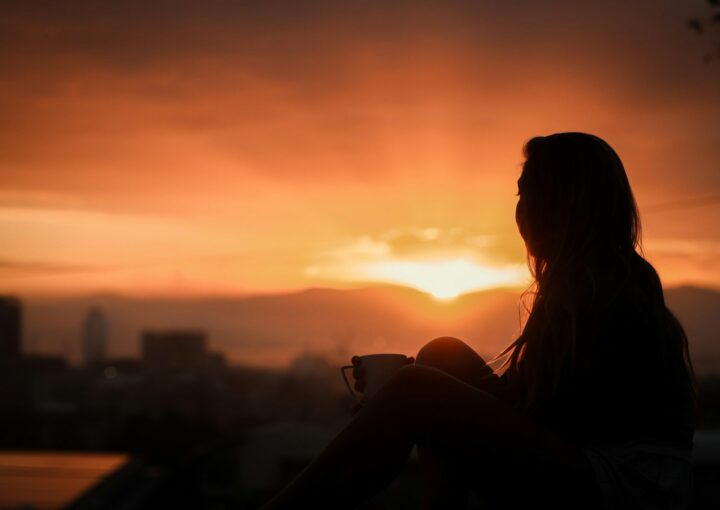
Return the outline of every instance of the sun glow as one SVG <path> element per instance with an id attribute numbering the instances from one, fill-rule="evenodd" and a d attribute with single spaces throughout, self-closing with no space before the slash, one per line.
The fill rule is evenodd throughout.
<path id="1" fill-rule="evenodd" d="M 362 268 L 366 277 L 391 283 L 407 285 L 421 290 L 430 294 L 439 300 L 451 300 L 464 293 L 502 286 L 518 286 L 526 284 L 529 280 L 529 274 L 525 265 L 512 265 L 500 267 L 493 267 L 480 264 L 476 262 L 463 259 L 440 261 L 386 261 L 371 263 Z"/>

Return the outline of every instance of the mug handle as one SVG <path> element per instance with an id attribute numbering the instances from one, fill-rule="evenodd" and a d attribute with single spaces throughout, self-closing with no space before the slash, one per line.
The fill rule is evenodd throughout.
<path id="1" fill-rule="evenodd" d="M 354 368 L 354 365 L 345 365 L 347 366 L 342 366 L 340 370 L 344 381 L 348 389 L 357 402 L 361 402 L 361 398 L 358 395 L 352 388 L 350 384 L 346 375 L 346 374 L 345 370 Z"/>

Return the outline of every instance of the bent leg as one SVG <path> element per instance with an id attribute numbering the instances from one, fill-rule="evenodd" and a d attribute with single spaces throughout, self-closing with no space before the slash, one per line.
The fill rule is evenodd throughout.
<path id="1" fill-rule="evenodd" d="M 505 500 L 505 508 L 519 508 L 546 503 L 551 508 L 591 508 L 594 500 L 591 468 L 583 454 L 573 445 L 550 433 L 488 393 L 477 389 L 442 371 L 422 365 L 410 365 L 400 369 L 323 451 L 288 487 L 264 508 L 268 509 L 309 507 L 336 508 L 352 508 L 385 488 L 404 466 L 414 443 L 421 443 L 450 456 L 464 469 L 481 497 L 500 483 L 517 489 L 499 499 L 487 494 L 495 503 Z M 496 469 L 487 469 L 487 465 L 496 465 Z"/>
<path id="2" fill-rule="evenodd" d="M 462 468 L 449 457 L 427 445 L 417 443 L 417 447 L 422 494 L 422 510 L 442 509 L 463 509 L 467 507 L 469 486 Z M 492 372 L 483 359 L 469 346 L 461 340 L 454 337 L 446 336 L 433 339 L 421 348 L 416 357 L 416 364 L 429 366 L 443 371 L 473 386 L 477 386 L 480 379 Z"/>

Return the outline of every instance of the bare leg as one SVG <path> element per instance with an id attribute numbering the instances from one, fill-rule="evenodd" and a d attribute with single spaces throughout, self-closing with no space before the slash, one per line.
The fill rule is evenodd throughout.
<path id="1" fill-rule="evenodd" d="M 583 498 L 590 489 L 592 472 L 587 460 L 577 448 L 545 430 L 488 393 L 477 389 L 442 371 L 422 365 L 409 365 L 399 370 L 322 452 L 291 484 L 263 508 L 267 510 L 290 508 L 352 508 L 384 489 L 402 469 L 414 443 L 425 444 L 438 451 L 450 451 L 471 477 L 476 476 L 475 483 L 490 489 L 493 479 L 483 479 L 489 465 L 500 458 L 508 468 L 496 474 L 497 478 L 525 488 L 506 495 L 506 506 L 516 508 L 546 504 L 553 508 L 591 508 L 593 497 Z"/>
<path id="2" fill-rule="evenodd" d="M 468 502 L 469 483 L 461 466 L 457 465 L 446 455 L 423 444 L 417 444 L 422 494 L 422 510 L 446 509 L 466 509 Z M 492 371 L 481 357 L 469 346 L 457 338 L 445 336 L 437 338 L 427 343 L 417 354 L 415 363 L 437 368 L 475 387 L 477 381 Z"/>
<path id="3" fill-rule="evenodd" d="M 407 384 L 401 382 L 405 377 L 398 372 L 353 418 L 348 424 L 295 480 L 261 509 L 268 510 L 310 508 L 330 508 L 334 509 L 353 508 L 382 490 L 397 476 L 405 464 L 415 442 L 408 423 L 409 419 L 392 408 L 401 404 L 400 394 L 396 389 Z"/>
<path id="4" fill-rule="evenodd" d="M 461 466 L 457 464 L 437 450 L 430 447 L 418 444 L 417 446 L 422 493 L 421 510 L 430 510 L 441 509 L 454 510 L 466 509 L 468 504 L 469 483 L 463 475 Z"/>

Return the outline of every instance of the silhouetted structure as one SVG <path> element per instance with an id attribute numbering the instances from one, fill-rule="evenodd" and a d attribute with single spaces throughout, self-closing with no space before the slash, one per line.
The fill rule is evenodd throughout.
<path id="1" fill-rule="evenodd" d="M 208 357 L 206 334 L 200 331 L 169 330 L 171 331 L 144 332 L 142 338 L 143 361 L 150 370 L 195 371 L 207 363 Z"/>
<path id="2" fill-rule="evenodd" d="M 21 303 L 18 298 L 3 295 L 0 299 L 0 361 L 11 361 L 19 359 L 21 354 L 21 324 L 22 310 Z"/>
<path id="3" fill-rule="evenodd" d="M 106 356 L 107 346 L 108 326 L 106 317 L 100 308 L 94 307 L 89 310 L 83 324 L 83 360 L 85 365 L 91 365 L 99 363 L 105 360 Z"/>

